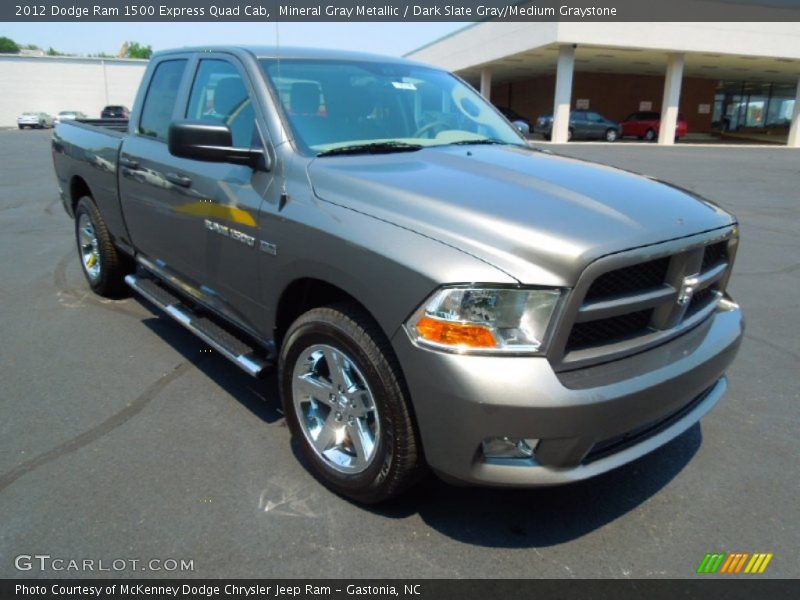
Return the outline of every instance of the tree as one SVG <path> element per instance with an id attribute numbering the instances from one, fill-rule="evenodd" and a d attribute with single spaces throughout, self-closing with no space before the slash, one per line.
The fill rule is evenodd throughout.
<path id="1" fill-rule="evenodd" d="M 13 53 L 11 54 L 19 53 L 20 49 L 19 45 L 11 39 L 7 37 L 0 37 L 0 53 Z"/>
<path id="2" fill-rule="evenodd" d="M 141 45 L 137 42 L 130 41 L 132 42 L 127 42 L 128 47 L 126 55 L 127 58 L 148 59 L 152 56 L 153 50 L 150 45 L 145 46 Z"/>

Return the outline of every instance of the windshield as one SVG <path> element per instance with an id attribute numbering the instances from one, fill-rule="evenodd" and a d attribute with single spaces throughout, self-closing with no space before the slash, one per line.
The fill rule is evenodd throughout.
<path id="1" fill-rule="evenodd" d="M 356 146 L 400 151 L 415 147 L 444 145 L 456 143 L 499 143 L 524 145 L 524 141 L 512 126 L 472 88 L 446 72 L 408 64 L 331 60 L 261 60 L 268 79 L 279 95 L 282 108 L 300 145 L 313 154 L 334 153 L 337 148 Z"/>

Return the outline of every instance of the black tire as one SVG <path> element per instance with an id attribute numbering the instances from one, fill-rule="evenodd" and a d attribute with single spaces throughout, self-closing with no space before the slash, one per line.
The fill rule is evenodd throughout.
<path id="1" fill-rule="evenodd" d="M 645 134 L 644 139 L 649 142 L 655 141 L 656 137 L 657 137 L 655 132 L 652 128 L 647 130 Z"/>
<path id="2" fill-rule="evenodd" d="M 335 493 L 361 503 L 372 504 L 385 501 L 398 495 L 415 482 L 423 471 L 422 451 L 399 366 L 391 348 L 382 331 L 369 315 L 355 305 L 345 303 L 312 309 L 299 317 L 289 328 L 282 346 L 279 361 L 278 377 L 286 420 L 303 458 L 313 475 Z M 344 473 L 336 469 L 315 450 L 301 426 L 293 395 L 293 381 L 295 366 L 307 349 L 321 345 L 331 347 L 340 352 L 359 370 L 372 393 L 380 427 L 373 457 L 364 470 L 357 473 Z"/>
<path id="3" fill-rule="evenodd" d="M 569 128 L 568 131 L 567 141 L 572 141 L 574 137 L 574 130 L 571 128 Z"/>
<path id="4" fill-rule="evenodd" d="M 21 131 L 22 130 L 26 127 L 22 125 L 18 125 L 18 127 Z"/>
<path id="5" fill-rule="evenodd" d="M 121 253 L 114 245 L 110 234 L 100 214 L 91 197 L 85 196 L 78 201 L 75 212 L 75 232 L 76 242 L 83 272 L 91 289 L 100 296 L 117 297 L 125 292 L 124 276 L 133 271 L 134 266 L 130 257 Z M 96 246 L 99 268 L 97 275 L 92 276 L 83 257 L 79 228 L 84 214 L 92 224 L 96 241 Z"/>
<path id="6" fill-rule="evenodd" d="M 612 128 L 608 128 L 605 134 L 605 140 L 608 142 L 616 142 L 619 137 L 618 131 Z"/>

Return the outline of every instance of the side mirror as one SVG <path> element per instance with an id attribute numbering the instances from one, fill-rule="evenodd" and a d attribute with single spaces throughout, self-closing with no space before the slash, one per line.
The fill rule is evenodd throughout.
<path id="1" fill-rule="evenodd" d="M 210 162 L 219 162 L 241 164 L 269 171 L 269 161 L 266 153 L 260 149 L 234 147 L 230 128 L 225 124 L 208 121 L 200 121 L 183 120 L 171 122 L 168 133 L 168 147 L 171 154 L 178 157 Z"/>

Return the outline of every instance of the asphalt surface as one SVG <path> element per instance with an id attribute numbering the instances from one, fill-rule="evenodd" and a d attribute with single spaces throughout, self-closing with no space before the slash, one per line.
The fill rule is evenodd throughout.
<path id="1" fill-rule="evenodd" d="M 15 570 L 16 556 L 39 553 L 69 560 L 192 559 L 193 572 L 123 570 L 122 575 L 218 577 L 692 577 L 706 551 L 774 552 L 765 576 L 800 577 L 797 554 L 800 529 L 798 426 L 800 416 L 797 369 L 800 359 L 799 280 L 800 151 L 739 147 L 706 148 L 576 144 L 547 147 L 557 152 L 592 159 L 661 177 L 714 199 L 741 217 L 742 241 L 731 290 L 746 312 L 749 329 L 738 359 L 730 371 L 730 393 L 701 423 L 667 446 L 623 468 L 590 481 L 554 489 L 511 491 L 455 488 L 431 479 L 388 507 L 364 509 L 327 492 L 306 471 L 293 453 L 273 379 L 255 383 L 180 327 L 133 298 L 110 302 L 90 294 L 77 261 L 72 226 L 59 203 L 49 152 L 49 132 L 0 131 L 0 408 L 0 577 L 98 575 L 90 571 Z"/>

